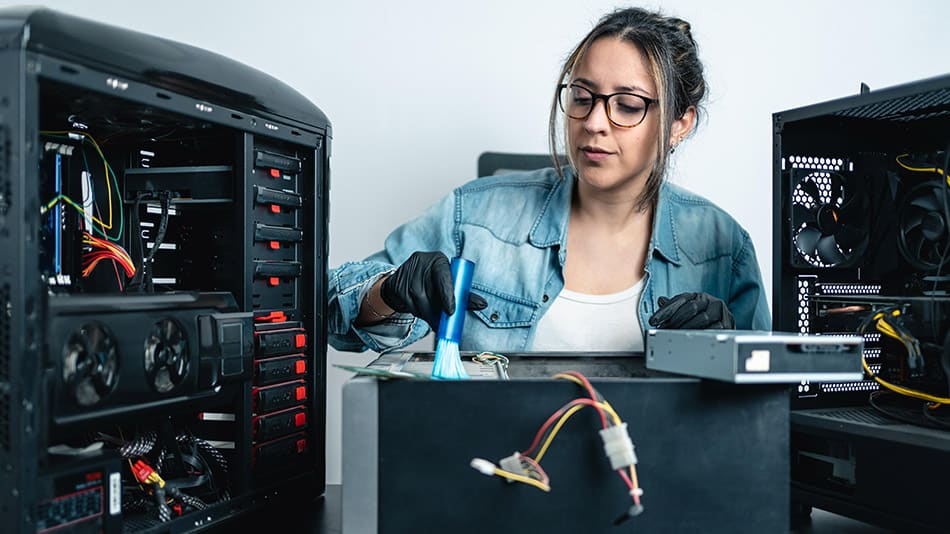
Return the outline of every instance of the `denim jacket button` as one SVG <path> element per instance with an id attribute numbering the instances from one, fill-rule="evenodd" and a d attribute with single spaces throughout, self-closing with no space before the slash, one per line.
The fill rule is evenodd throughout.
<path id="1" fill-rule="evenodd" d="M 546 303 L 549 299 L 549 296 L 546 294 L 544 294 L 542 298 L 542 302 Z"/>
<path id="2" fill-rule="evenodd" d="M 493 322 L 497 321 L 499 317 L 497 311 L 490 316 L 490 320 Z"/>

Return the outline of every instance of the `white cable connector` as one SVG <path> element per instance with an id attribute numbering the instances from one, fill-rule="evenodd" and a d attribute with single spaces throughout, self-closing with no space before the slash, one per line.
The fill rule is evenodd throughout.
<path id="1" fill-rule="evenodd" d="M 628 432 L 627 431 L 627 423 L 624 422 L 619 425 L 606 428 L 599 431 L 604 444 L 604 450 L 611 464 L 611 470 L 617 470 L 633 465 L 637 463 L 637 458 L 634 452 L 634 447 Z"/>
<path id="2" fill-rule="evenodd" d="M 473 458 L 470 463 L 470 466 L 485 475 L 489 476 L 493 476 L 496 466 L 489 461 L 481 458 Z"/>
<path id="3" fill-rule="evenodd" d="M 500 460 L 499 461 L 499 467 L 503 470 L 519 475 L 525 476 L 529 476 L 522 463 L 520 453 L 516 451 L 511 455 Z M 510 483 L 514 481 L 510 479 L 506 479 Z"/>

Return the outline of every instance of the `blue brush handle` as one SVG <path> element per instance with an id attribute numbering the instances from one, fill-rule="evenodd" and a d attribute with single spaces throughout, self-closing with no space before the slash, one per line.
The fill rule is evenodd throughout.
<path id="1" fill-rule="evenodd" d="M 475 263 L 460 257 L 456 257 L 451 260 L 451 270 L 454 287 L 455 305 L 454 313 L 450 315 L 442 312 L 438 331 L 438 339 L 443 339 L 460 343 L 474 271 Z"/>

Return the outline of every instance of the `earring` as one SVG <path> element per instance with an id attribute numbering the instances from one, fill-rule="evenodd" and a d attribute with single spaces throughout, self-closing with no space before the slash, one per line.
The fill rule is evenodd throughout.
<path id="1" fill-rule="evenodd" d="M 682 142 L 683 138 L 681 135 L 680 137 L 676 139 L 674 143 L 671 144 L 670 151 L 671 154 L 675 152 L 676 147 Z"/>

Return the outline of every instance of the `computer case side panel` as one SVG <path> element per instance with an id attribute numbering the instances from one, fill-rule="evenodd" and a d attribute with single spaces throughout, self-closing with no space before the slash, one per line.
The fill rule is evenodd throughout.
<path id="1" fill-rule="evenodd" d="M 36 170 L 29 164 L 37 158 L 37 144 L 32 141 L 37 125 L 36 83 L 27 73 L 36 67 L 18 49 L 0 49 L 0 71 L 15 73 L 0 80 L 0 198 L 0 244 L 5 252 L 0 263 L 0 478 L 5 479 L 2 487 L 7 488 L 0 497 L 0 514 L 5 524 L 21 529 L 30 529 L 31 517 L 21 511 L 35 499 L 37 473 L 36 452 L 41 446 L 45 413 L 40 380 L 42 348 L 45 341 L 43 324 L 44 312 L 39 283 L 28 259 L 38 257 L 36 218 L 31 215 L 38 209 Z"/>

